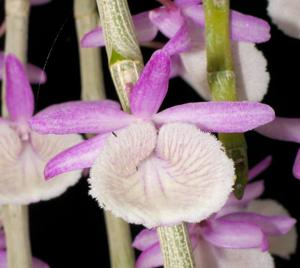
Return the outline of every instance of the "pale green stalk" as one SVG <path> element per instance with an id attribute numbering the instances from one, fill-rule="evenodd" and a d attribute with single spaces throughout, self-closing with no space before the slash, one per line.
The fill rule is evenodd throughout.
<path id="1" fill-rule="evenodd" d="M 2 213 L 6 238 L 8 259 L 8 268 L 32 268 L 32 262 L 29 229 L 29 224 L 28 207 L 24 205 L 4 205 L 2 209 Z M 27 60 L 27 51 L 28 29 L 30 6 L 29 0 L 5 0 L 5 18 L 6 24 L 5 47 L 5 54 L 12 53 L 18 57 L 24 64 Z M 3 79 L 2 92 L 2 116 L 7 116 L 7 111 L 5 103 L 5 79 Z"/>
<path id="2" fill-rule="evenodd" d="M 132 20 L 126 0 L 97 0 L 101 23 L 103 27 L 107 53 L 110 70 L 112 77 L 122 105 L 123 109 L 128 112 L 130 111 L 129 94 L 131 88 L 136 82 L 143 67 L 143 61 L 134 30 Z M 185 228 L 185 223 L 174 227 L 160 227 L 159 231 L 163 253 L 165 257 L 165 267 L 170 268 L 175 268 L 180 266 L 169 266 L 174 263 L 185 264 L 180 268 L 194 267 L 189 238 Z M 113 267 L 120 268 L 133 267 L 133 263 L 121 262 L 120 253 L 116 252 L 117 256 L 113 259 L 112 263 Z M 173 260 L 175 256 L 175 262 Z"/>
<path id="3" fill-rule="evenodd" d="M 208 75 L 208 81 L 212 94 L 213 100 L 218 101 L 235 101 L 237 100 L 235 76 L 231 50 L 230 35 L 230 26 L 229 22 L 230 18 L 230 0 L 204 0 L 206 32 L 207 69 Z M 247 182 L 248 170 L 247 147 L 246 141 L 243 134 L 224 134 L 220 133 L 219 138 L 222 142 L 229 157 L 233 159 L 235 164 L 236 178 L 235 187 L 234 191 L 237 198 L 242 198 L 245 186 Z"/>
<path id="4" fill-rule="evenodd" d="M 80 48 L 80 42 L 81 38 L 89 31 L 93 29 L 98 25 L 99 17 L 95 0 L 74 0 L 74 14 L 76 25 L 78 43 L 80 60 L 81 84 L 81 100 L 96 100 L 105 99 L 105 90 L 102 67 L 101 52 L 100 48 Z"/>

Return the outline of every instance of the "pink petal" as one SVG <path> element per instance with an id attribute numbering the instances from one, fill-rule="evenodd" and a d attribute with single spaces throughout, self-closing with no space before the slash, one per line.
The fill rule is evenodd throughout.
<path id="1" fill-rule="evenodd" d="M 135 248 L 141 251 L 143 251 L 152 246 L 158 242 L 159 242 L 159 239 L 157 234 L 156 229 L 143 229 L 135 238 L 132 245 Z"/>
<path id="2" fill-rule="evenodd" d="M 169 8 L 162 7 L 156 9 L 149 12 L 149 17 L 152 22 L 163 34 L 169 38 L 173 37 L 178 31 L 180 29 L 184 22 L 184 18 L 181 13 L 180 9 L 175 7 Z"/>
<path id="3" fill-rule="evenodd" d="M 298 179 L 300 179 L 300 148 L 297 153 L 295 161 L 293 167 L 293 175 Z"/>
<path id="4" fill-rule="evenodd" d="M 43 84 L 47 81 L 47 77 L 45 72 L 43 70 L 36 66 L 31 64 L 27 64 L 26 67 L 26 71 L 28 79 L 32 84 Z"/>
<path id="5" fill-rule="evenodd" d="M 163 51 L 169 55 L 172 56 L 177 54 L 182 53 L 191 49 L 192 45 L 192 41 L 190 37 L 191 36 L 189 30 L 188 25 L 184 23 L 175 35 L 167 42 L 163 48 Z"/>
<path id="6" fill-rule="evenodd" d="M 149 12 L 147 11 L 148 12 L 143 12 L 136 15 L 132 17 L 135 29 L 136 35 L 137 33 L 137 38 L 140 43 L 152 41 L 155 37 L 157 35 L 158 31 L 157 27 L 151 22 L 149 16 Z M 98 27 L 96 27 L 96 28 L 89 32 L 85 34 L 80 43 L 82 48 L 83 47 L 87 48 L 96 47 L 101 47 L 105 45 L 104 41 L 102 28 Z"/>
<path id="7" fill-rule="evenodd" d="M 255 225 L 243 222 L 228 221 L 226 220 L 218 219 L 208 223 L 202 227 L 202 235 L 205 240 L 210 243 L 218 247 L 227 248 L 234 248 L 238 249 L 253 248 L 265 246 L 266 239 L 263 233 L 259 227 Z"/>
<path id="8" fill-rule="evenodd" d="M 179 7 L 183 7 L 191 5 L 195 5 L 200 3 L 203 1 L 201 0 L 176 0 L 174 1 L 177 6 Z"/>
<path id="9" fill-rule="evenodd" d="M 296 222 L 293 218 L 286 216 L 266 216 L 251 212 L 239 212 L 235 213 L 229 214 L 221 218 L 227 221 L 236 221 L 236 222 L 252 224 L 256 225 L 267 235 L 281 235 L 285 234 L 294 226 Z"/>
<path id="10" fill-rule="evenodd" d="M 251 16 L 240 13 L 236 11 L 231 11 L 231 38 L 236 41 L 259 43 L 268 41 L 270 38 L 270 25 L 265 21 L 261 19 Z M 191 6 L 187 7 L 182 10 L 185 15 L 193 20 L 194 22 L 203 27 L 205 26 L 205 18 L 202 4 L 198 6 Z"/>
<path id="11" fill-rule="evenodd" d="M 158 267 L 163 265 L 163 258 L 160 247 L 159 243 L 157 243 L 155 244 L 146 250 L 141 253 L 138 258 L 136 262 L 135 268 L 149 268 Z"/>
<path id="12" fill-rule="evenodd" d="M 248 180 L 250 181 L 263 172 L 271 165 L 272 160 L 272 156 L 268 156 L 260 162 L 249 170 L 248 176 Z"/>
<path id="13" fill-rule="evenodd" d="M 79 133 L 103 133 L 113 131 L 126 126 L 134 121 L 135 117 L 120 110 L 119 106 L 117 103 L 110 101 L 74 101 L 50 106 L 37 114 L 29 121 L 32 128 L 40 133 L 62 134 Z"/>
<path id="14" fill-rule="evenodd" d="M 273 120 L 275 116 L 273 109 L 269 106 L 264 104 L 251 102 L 201 102 L 197 103 L 191 103 L 175 106 L 165 110 L 153 116 L 153 120 L 159 125 L 172 122 L 183 122 L 195 124 L 204 131 L 230 133 L 245 132 L 267 123 Z"/>
<path id="15" fill-rule="evenodd" d="M 130 96 L 131 110 L 134 115 L 145 118 L 149 118 L 158 111 L 166 95 L 168 88 L 170 72 L 170 58 L 164 51 L 160 50 L 154 53 L 151 58 L 148 62 L 143 71 L 139 79 L 133 88 Z"/>
<path id="16" fill-rule="evenodd" d="M 182 71 L 183 73 L 183 68 L 181 60 L 179 56 L 177 55 L 175 55 L 171 57 L 171 65 L 170 78 L 173 78 L 177 76 L 181 75 Z"/>
<path id="17" fill-rule="evenodd" d="M 52 1 L 50 0 L 30 0 L 30 4 L 34 6 L 39 5 L 47 4 L 48 3 Z"/>
<path id="18" fill-rule="evenodd" d="M 6 248 L 5 234 L 3 229 L 0 229 L 0 251 Z"/>
<path id="19" fill-rule="evenodd" d="M 88 168 L 92 166 L 101 149 L 104 144 L 107 137 L 113 134 L 106 134 L 102 135 L 98 135 L 92 138 L 82 142 L 64 151 L 57 155 L 48 162 L 45 168 L 44 174 L 46 179 L 48 179 L 63 173 L 70 171 L 81 169 Z"/>
<path id="20" fill-rule="evenodd" d="M 264 182 L 262 181 L 258 181 L 256 182 L 255 182 L 248 184 L 246 188 L 242 199 L 240 200 L 236 199 L 236 198 L 232 193 L 230 196 L 226 204 L 226 206 L 239 206 L 248 204 L 251 201 L 261 196 L 264 191 Z"/>
<path id="21" fill-rule="evenodd" d="M 6 100 L 7 108 L 9 113 L 9 117 L 14 121 L 27 121 L 32 116 L 34 109 L 34 97 L 24 68 L 20 61 L 16 57 L 11 54 L 7 56 L 5 61 L 6 73 Z"/>
<path id="22" fill-rule="evenodd" d="M 256 129 L 257 132 L 267 137 L 274 139 L 285 141 L 295 142 L 300 143 L 300 119 L 296 118 L 288 118 L 276 117 L 275 120 L 268 124 L 263 126 Z"/>

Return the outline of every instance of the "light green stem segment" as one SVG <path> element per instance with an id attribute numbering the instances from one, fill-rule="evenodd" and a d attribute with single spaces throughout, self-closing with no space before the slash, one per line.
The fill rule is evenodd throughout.
<path id="1" fill-rule="evenodd" d="M 99 17 L 95 0 L 74 0 L 74 18 L 75 16 L 77 34 L 79 50 L 80 59 L 81 85 L 81 100 L 99 100 L 105 98 L 105 91 L 102 67 L 101 52 L 100 48 L 80 48 L 80 42 L 81 38 L 89 31 L 94 28 L 98 25 Z"/>
<path id="2" fill-rule="evenodd" d="M 21 205 L 3 205 L 1 215 L 3 218 L 7 247 L 8 261 L 8 268 L 32 268 L 32 259 L 30 243 L 29 226 L 28 207 Z M 29 0 L 5 0 L 5 19 L 6 23 L 5 46 L 5 54 L 11 53 L 15 55 L 25 64 L 27 60 L 28 29 L 30 6 Z M 5 78 L 4 76 L 2 87 L 2 116 L 7 116 L 7 110 L 5 102 Z"/>
<path id="3" fill-rule="evenodd" d="M 230 35 L 230 9 L 229 4 L 230 0 L 204 0 L 206 32 L 207 69 L 208 73 L 208 81 L 212 94 L 212 99 L 216 101 L 237 101 L 235 76 L 231 50 Z M 223 144 L 228 155 L 230 157 L 234 160 L 236 173 L 236 180 L 234 190 L 234 192 L 237 198 L 242 198 L 247 181 L 248 171 L 247 146 L 245 138 L 243 134 L 219 134 L 219 138 Z"/>
<path id="4" fill-rule="evenodd" d="M 114 217 L 110 212 L 105 212 L 105 219 L 108 236 L 110 256 L 111 258 L 111 268 L 125 268 L 134 267 L 134 253 L 131 246 L 130 241 L 131 241 L 130 228 L 128 224 L 119 218 Z"/>
<path id="5" fill-rule="evenodd" d="M 129 9 L 128 4 L 126 0 L 97 0 L 97 3 L 100 16 L 100 23 L 103 27 L 106 49 L 110 70 L 113 80 L 116 89 L 122 106 L 124 111 L 130 112 L 129 94 L 131 88 L 136 82 L 143 67 L 143 61 L 140 49 L 137 42 Z M 109 243 L 111 258 L 111 263 L 113 268 L 134 268 L 134 253 L 131 244 L 131 238 L 129 225 L 122 220 L 114 217 L 110 214 L 106 212 L 105 216 L 109 239 Z"/>
<path id="6" fill-rule="evenodd" d="M 121 104 L 124 110 L 128 112 L 130 111 L 129 96 L 130 89 L 136 82 L 143 67 L 143 61 L 141 53 L 134 30 L 131 16 L 129 10 L 127 0 L 97 0 L 98 7 L 100 15 L 101 25 L 103 26 L 106 48 L 110 70 Z"/>
<path id="7" fill-rule="evenodd" d="M 170 227 L 158 227 L 157 230 L 160 242 L 160 246 L 163 254 L 164 264 L 164 268 L 194 268 L 195 264 L 193 258 L 192 250 L 187 228 L 186 224 L 183 223 L 178 225 Z"/>

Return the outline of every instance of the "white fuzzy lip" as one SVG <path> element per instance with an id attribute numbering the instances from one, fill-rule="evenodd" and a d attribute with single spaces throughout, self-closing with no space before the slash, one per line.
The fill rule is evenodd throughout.
<path id="1" fill-rule="evenodd" d="M 50 135 L 40 135 L 34 132 L 28 133 L 28 139 L 23 140 L 19 133 L 18 129 L 14 129 L 7 125 L 3 124 L 0 127 L 0 169 L 1 173 L 0 180 L 0 204 L 29 204 L 43 200 L 47 200 L 58 196 L 64 192 L 68 187 L 73 185 L 81 178 L 81 170 L 60 175 L 50 182 L 46 182 L 43 174 L 46 163 L 54 156 L 67 148 L 79 143 L 82 139 L 79 135 L 66 135 L 62 136 Z"/>
<path id="2" fill-rule="evenodd" d="M 117 132 L 117 137 L 112 135 L 107 141 L 91 170 L 89 182 L 91 187 L 90 194 L 99 201 L 100 206 L 112 211 L 115 215 L 121 217 L 131 223 L 142 224 L 149 228 L 164 225 L 172 225 L 183 221 L 188 222 L 199 222 L 219 210 L 223 206 L 232 190 L 234 175 L 233 163 L 223 151 L 220 143 L 213 135 L 202 132 L 194 126 L 186 123 L 173 123 L 162 126 L 157 134 L 155 127 L 150 123 L 138 123 Z"/>
<path id="3" fill-rule="evenodd" d="M 300 39 L 300 22 L 299 18 L 300 16 L 300 1 L 298 0 L 269 0 L 268 11 L 268 13 L 271 18 L 273 23 L 288 36 Z"/>

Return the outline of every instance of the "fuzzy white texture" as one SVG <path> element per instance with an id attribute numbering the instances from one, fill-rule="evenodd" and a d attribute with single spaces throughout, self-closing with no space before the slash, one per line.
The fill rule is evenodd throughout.
<path id="1" fill-rule="evenodd" d="M 6 125 L 2 124 L 0 127 L 0 190 L 0 204 L 29 204 L 43 200 L 47 200 L 58 196 L 64 192 L 68 187 L 73 185 L 78 181 L 81 176 L 81 171 L 76 171 L 63 174 L 56 177 L 49 182 L 45 181 L 43 172 L 46 164 L 50 159 L 62 151 L 80 142 L 83 139 L 78 135 L 66 135 L 62 136 L 50 135 L 41 135 L 31 132 L 29 141 L 22 141 L 15 130 Z"/>
<path id="2" fill-rule="evenodd" d="M 151 123 L 137 123 L 115 133 L 117 136 L 110 136 L 91 169 L 89 182 L 91 187 L 90 194 L 99 202 L 100 206 L 110 211 L 117 216 L 131 223 L 142 224 L 149 228 L 165 225 L 170 225 L 182 222 L 199 222 L 219 210 L 223 206 L 232 190 L 235 175 L 233 162 L 226 155 L 219 141 L 211 134 L 202 132 L 194 126 L 186 123 L 177 123 L 167 124 L 161 127 L 159 133 Z"/>
<path id="3" fill-rule="evenodd" d="M 270 79 L 270 76 L 267 70 L 267 62 L 261 51 L 256 48 L 254 44 L 249 43 L 233 42 L 232 45 L 232 49 L 236 79 L 238 100 L 261 101 L 267 92 Z M 200 94 L 200 96 L 207 100 L 211 100 L 211 95 L 207 80 L 207 64 L 206 53 L 204 45 L 200 45 L 198 48 L 194 48 L 191 52 L 183 53 L 181 55 L 183 66 L 183 71 L 182 76 L 186 82 Z"/>
<path id="4" fill-rule="evenodd" d="M 287 234 L 279 236 L 269 236 L 268 238 L 270 247 L 269 252 L 283 258 L 289 259 L 292 254 L 296 252 L 297 242 L 297 236 L 296 227 L 293 227 Z M 263 200 L 256 200 L 251 202 L 247 208 L 247 210 L 253 212 L 261 214 L 268 216 L 279 215 L 286 216 L 290 216 L 289 212 L 280 204 L 274 200 L 267 199 Z"/>
<path id="5" fill-rule="evenodd" d="M 268 8 L 267 8 L 269 16 L 271 17 L 273 23 L 277 25 L 279 29 L 283 31 L 288 36 L 300 39 L 300 19 L 299 21 L 300 13 L 300 1 L 298 0 L 269 0 Z"/>

